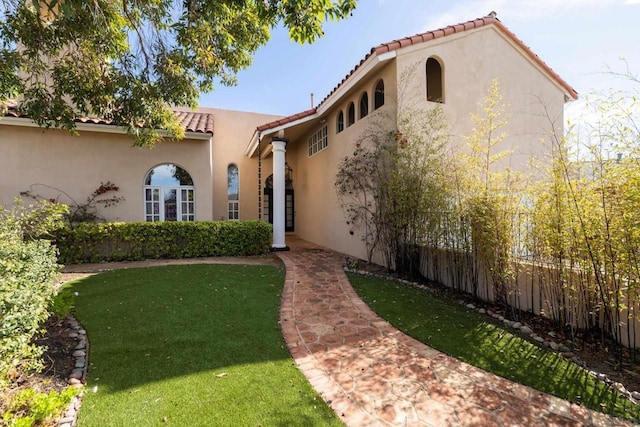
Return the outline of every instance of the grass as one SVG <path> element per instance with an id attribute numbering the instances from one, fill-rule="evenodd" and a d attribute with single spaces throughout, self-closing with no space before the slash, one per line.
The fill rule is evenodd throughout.
<path id="1" fill-rule="evenodd" d="M 87 389 L 79 416 L 79 426 L 148 426 L 155 425 L 194 426 L 220 426 L 343 425 L 315 392 L 294 364 L 283 341 L 278 321 L 280 295 L 284 280 L 284 272 L 276 267 L 231 265 L 186 265 L 120 270 L 89 277 L 69 284 L 64 292 L 78 292 L 75 299 L 76 315 L 89 334 L 90 353 Z"/>
<path id="2" fill-rule="evenodd" d="M 349 280 L 360 297 L 382 317 L 399 329 L 429 346 L 477 367 L 514 381 L 608 414 L 627 419 L 640 420 L 639 408 L 610 388 L 571 362 L 552 352 L 506 330 L 502 325 L 485 316 L 443 297 L 389 280 L 348 273 Z"/>

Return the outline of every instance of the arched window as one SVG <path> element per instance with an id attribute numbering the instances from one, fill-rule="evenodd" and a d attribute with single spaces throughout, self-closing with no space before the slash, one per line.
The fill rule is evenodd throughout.
<path id="1" fill-rule="evenodd" d="M 427 59 L 426 66 L 427 99 L 429 101 L 433 102 L 444 103 L 443 89 L 442 70 L 441 63 L 436 59 L 432 57 Z"/>
<path id="2" fill-rule="evenodd" d="M 234 164 L 229 164 L 227 171 L 227 192 L 228 214 L 228 219 L 233 220 L 239 220 L 239 173 L 238 166 Z"/>
<path id="3" fill-rule="evenodd" d="M 374 91 L 374 110 L 379 108 L 383 106 L 385 102 L 385 100 L 384 83 L 382 79 L 376 83 Z"/>
<path id="4" fill-rule="evenodd" d="M 351 126 L 352 125 L 355 123 L 355 107 L 353 102 L 351 102 L 348 107 L 348 117 L 347 126 Z"/>
<path id="5" fill-rule="evenodd" d="M 369 93 L 365 92 L 361 95 L 359 106 L 359 117 L 360 119 L 366 117 L 368 114 L 369 105 L 367 104 L 369 103 L 368 98 L 368 94 Z"/>
<path id="6" fill-rule="evenodd" d="M 343 131 L 344 129 L 344 114 L 342 110 L 341 110 L 338 115 L 337 118 L 337 133 L 339 133 Z"/>
<path id="7" fill-rule="evenodd" d="M 145 220 L 153 222 L 158 221 L 195 221 L 195 192 L 192 178 L 186 170 L 174 164 L 161 164 L 150 170 L 145 177 L 144 185 L 145 207 Z"/>

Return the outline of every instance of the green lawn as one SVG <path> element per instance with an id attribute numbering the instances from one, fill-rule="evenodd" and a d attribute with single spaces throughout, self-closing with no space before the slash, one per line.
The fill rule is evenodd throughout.
<path id="1" fill-rule="evenodd" d="M 90 360 L 87 389 L 79 416 L 79 426 L 140 426 L 163 425 L 186 426 L 236 426 L 343 425 L 314 391 L 294 364 L 282 338 L 278 321 L 280 295 L 284 280 L 284 272 L 276 267 L 231 265 L 189 265 L 120 270 L 96 275 L 69 284 L 64 291 L 78 293 L 75 299 L 76 315 L 89 334 Z"/>
<path id="2" fill-rule="evenodd" d="M 443 297 L 392 281 L 355 274 L 348 274 L 349 280 L 360 297 L 382 317 L 407 334 L 432 347 L 472 365 L 528 386 L 615 416 L 632 419 L 640 419 L 640 409 L 571 362 L 544 348 L 511 333 L 500 323 L 494 322 L 488 317 Z"/>

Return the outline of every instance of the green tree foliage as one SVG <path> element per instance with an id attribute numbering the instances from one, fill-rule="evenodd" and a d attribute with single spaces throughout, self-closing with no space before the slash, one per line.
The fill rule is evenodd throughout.
<path id="1" fill-rule="evenodd" d="M 388 267 L 404 273 L 417 273 L 415 260 L 419 254 L 420 245 L 438 239 L 437 234 L 448 196 L 446 172 L 451 170 L 450 159 L 446 151 L 448 137 L 446 121 L 441 106 L 422 112 L 406 109 L 397 122 L 397 129 L 389 130 L 386 120 L 374 122 L 361 136 L 352 155 L 345 158 L 339 165 L 335 183 L 337 192 L 351 229 L 360 231 L 367 246 L 369 261 L 376 251 L 382 255 Z"/>
<path id="2" fill-rule="evenodd" d="M 55 293 L 54 282 L 58 267 L 56 260 L 56 251 L 49 241 L 35 238 L 62 226 L 66 206 L 47 202 L 43 202 L 28 208 L 18 204 L 11 210 L 0 207 L 0 388 L 29 371 L 41 367 L 40 359 L 43 349 L 33 344 L 33 340 L 40 331 L 41 324 L 47 319 L 49 314 L 48 307 Z"/>
<path id="3" fill-rule="evenodd" d="M 511 151 L 500 149 L 500 144 L 507 135 L 500 130 L 508 123 L 507 106 L 500 91 L 498 79 L 494 79 L 485 98 L 480 105 L 481 112 L 472 114 L 473 129 L 467 138 L 468 154 L 463 156 L 463 167 L 466 172 L 461 181 L 462 197 L 459 204 L 471 230 L 471 250 L 491 279 L 494 288 L 496 301 L 507 306 L 509 296 L 513 295 L 514 291 L 511 286 L 514 273 L 512 266 L 515 224 L 520 203 L 517 187 L 520 177 L 501 161 L 511 154 Z"/>
<path id="4" fill-rule="evenodd" d="M 580 327 L 597 329 L 617 342 L 626 341 L 630 347 L 635 347 L 635 326 L 638 321 L 640 272 L 640 137 L 640 105 L 637 91 L 612 91 L 602 94 L 595 94 L 587 99 L 587 110 L 590 120 L 573 129 L 566 138 L 554 136 L 554 161 L 547 181 L 538 184 L 535 195 L 532 248 L 540 259 L 553 265 L 557 272 L 557 282 L 545 289 L 546 295 L 558 309 L 557 316 L 561 321 Z M 638 82 L 629 73 L 626 78 Z"/>
<path id="5" fill-rule="evenodd" d="M 139 145 L 152 145 L 161 138 L 158 129 L 165 129 L 171 137 L 180 138 L 184 131 L 170 110 L 169 105 L 184 105 L 195 107 L 200 92 L 213 90 L 215 82 L 230 86 L 235 83 L 237 71 L 250 66 L 253 53 L 270 39 L 270 29 L 281 23 L 288 29 L 292 39 L 301 43 L 314 41 L 323 34 L 322 26 L 325 20 L 338 20 L 347 17 L 355 7 L 356 0 L 283 0 L 273 1 L 251 0 L 147 0 L 143 1 L 75 0 L 0 0 L 0 108 L 8 99 L 19 98 L 19 111 L 32 118 L 41 126 L 54 126 L 73 130 L 76 118 L 89 116 L 100 118 L 125 127 Z"/>

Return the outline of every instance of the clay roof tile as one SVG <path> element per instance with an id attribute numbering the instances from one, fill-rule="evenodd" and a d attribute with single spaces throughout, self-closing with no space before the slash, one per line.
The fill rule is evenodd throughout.
<path id="1" fill-rule="evenodd" d="M 573 99 L 577 99 L 578 93 L 534 53 L 496 18 L 495 11 L 484 17 L 475 19 L 438 29 L 433 30 L 381 44 L 372 48 L 368 54 L 342 79 L 320 103 L 318 107 L 327 101 L 355 72 L 371 55 L 379 55 L 399 49 L 404 47 L 421 43 L 453 34 L 458 33 L 488 25 L 493 24 L 516 43 L 531 59 L 539 65 L 557 81 L 568 93 Z M 273 121 L 257 128 L 261 131 L 280 125 L 275 125 Z M 305 117 L 315 113 L 316 109 L 307 111 Z M 285 118 L 285 124 L 297 120 L 297 118 L 293 119 Z"/>
<path id="2" fill-rule="evenodd" d="M 174 114 L 179 118 L 186 132 L 201 133 L 208 133 L 213 135 L 214 131 L 214 114 L 194 111 L 187 111 L 189 112 L 175 110 Z M 5 116 L 9 117 L 24 118 L 28 118 L 27 116 L 19 112 L 17 102 L 14 100 L 8 100 L 6 103 L 6 109 Z M 76 120 L 79 123 L 87 124 L 112 125 L 113 123 L 109 120 L 93 117 L 81 117 Z"/>

